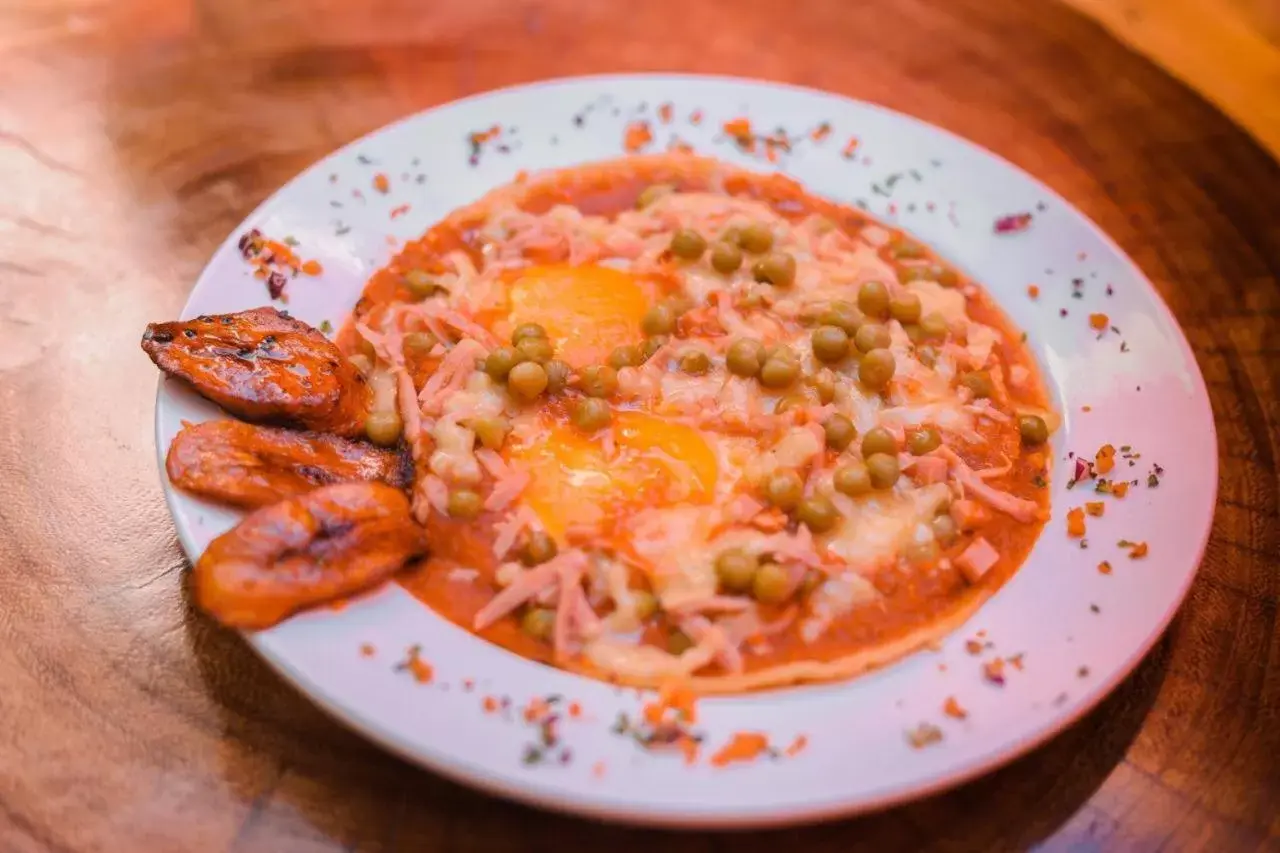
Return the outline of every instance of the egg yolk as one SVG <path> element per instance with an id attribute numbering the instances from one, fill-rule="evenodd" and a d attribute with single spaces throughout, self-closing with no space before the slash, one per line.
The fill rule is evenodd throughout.
<path id="1" fill-rule="evenodd" d="M 637 342 L 642 338 L 641 321 L 646 311 L 657 295 L 656 284 L 610 267 L 594 265 L 574 266 L 558 264 L 527 268 L 512 283 L 509 293 L 509 321 L 512 328 L 524 323 L 539 323 L 545 328 L 559 358 L 575 366 L 604 361 L 615 346 Z"/>
<path id="2" fill-rule="evenodd" d="M 708 503 L 713 496 L 717 475 L 717 456 L 697 429 L 639 412 L 616 412 L 611 428 L 617 452 L 616 458 L 607 460 L 599 436 L 587 436 L 560 420 L 534 442 L 510 450 L 511 458 L 532 476 L 523 494 L 524 502 L 537 514 L 551 535 L 559 539 L 568 527 L 577 524 L 595 525 L 616 513 L 681 502 Z"/>

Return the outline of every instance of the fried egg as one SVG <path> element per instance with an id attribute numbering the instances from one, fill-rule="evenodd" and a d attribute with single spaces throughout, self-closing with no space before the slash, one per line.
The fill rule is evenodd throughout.
<path id="1" fill-rule="evenodd" d="M 554 419 L 530 441 L 510 448 L 508 459 L 527 472 L 531 478 L 522 499 L 534 511 L 552 536 L 559 538 L 572 525 L 595 525 L 621 513 L 674 505 L 709 503 L 715 493 L 718 475 L 717 454 L 702 432 L 685 424 L 637 411 L 618 411 L 610 426 L 592 435 L 585 435 L 566 420 Z"/>
<path id="2" fill-rule="evenodd" d="M 641 323 L 646 311 L 662 295 L 658 283 L 609 266 L 556 264 L 524 268 L 511 283 L 508 293 L 509 314 L 506 318 L 512 329 L 524 323 L 537 323 L 543 326 L 559 357 L 575 367 L 603 361 L 616 346 L 638 342 L 642 338 Z"/>

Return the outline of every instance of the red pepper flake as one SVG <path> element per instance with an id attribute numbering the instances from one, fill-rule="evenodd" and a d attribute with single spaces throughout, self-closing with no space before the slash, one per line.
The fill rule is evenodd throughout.
<path id="1" fill-rule="evenodd" d="M 983 644 L 976 640 L 971 639 L 966 641 L 965 646 L 967 652 L 971 655 L 979 655 L 983 649 Z"/>
<path id="2" fill-rule="evenodd" d="M 464 692 L 470 692 L 474 690 L 475 684 L 473 679 L 468 678 L 462 680 L 462 685 Z"/>
<path id="3" fill-rule="evenodd" d="M 667 151 L 672 151 L 686 153 L 690 153 L 694 150 L 692 145 L 676 136 L 673 135 L 669 141 L 667 147 Z"/>
<path id="4" fill-rule="evenodd" d="M 376 652 L 375 646 L 367 642 L 360 645 L 359 651 L 362 657 L 372 657 Z"/>
<path id="5" fill-rule="evenodd" d="M 1089 676 L 1090 670 L 1088 666 L 1080 666 L 1077 671 L 1077 677 L 1081 678 L 1085 678 Z"/>
<path id="6" fill-rule="evenodd" d="M 807 748 L 808 742 L 807 735 L 801 734 L 795 737 L 791 744 L 786 747 L 784 754 L 788 757 L 794 757 Z"/>
<path id="7" fill-rule="evenodd" d="M 1023 212 L 1002 216 L 996 219 L 993 228 L 995 234 L 1010 234 L 1023 232 L 1029 228 L 1033 219 L 1033 214 L 1029 212 Z"/>
<path id="8" fill-rule="evenodd" d="M 1092 329 L 1099 332 L 1105 332 L 1109 325 L 1109 318 L 1107 314 L 1103 313 L 1093 313 L 1089 315 L 1089 324 Z"/>
<path id="9" fill-rule="evenodd" d="M 431 682 L 434 674 L 433 669 L 426 661 L 421 658 L 421 645 L 414 645 L 407 648 L 405 659 L 394 666 L 395 671 L 408 672 L 419 684 L 426 684 Z"/>
<path id="10" fill-rule="evenodd" d="M 673 106 L 670 102 L 659 105 L 657 112 L 659 118 L 664 124 L 668 124 L 672 121 L 673 111 Z"/>
<path id="11" fill-rule="evenodd" d="M 309 276 L 319 276 L 323 271 L 322 265 L 317 260 L 306 260 L 301 266 L 301 272 Z"/>
<path id="12" fill-rule="evenodd" d="M 393 208 L 390 212 L 390 218 L 393 220 L 409 212 L 411 208 L 410 204 L 406 203 Z"/>
<path id="13" fill-rule="evenodd" d="M 377 173 L 372 180 L 372 185 L 375 190 L 382 194 L 387 194 L 390 189 L 390 182 L 388 176 L 383 173 Z"/>
<path id="14" fill-rule="evenodd" d="M 1146 557 L 1149 552 L 1149 548 L 1147 542 L 1129 542 L 1126 540 L 1122 540 L 1118 545 L 1122 548 L 1129 548 L 1129 553 L 1128 555 L 1130 559 L 1138 559 Z"/>
<path id="15" fill-rule="evenodd" d="M 1005 661 L 1001 658 L 995 658 L 990 661 L 983 664 L 982 669 L 983 674 L 986 680 L 998 686 L 1004 686 L 1006 682 L 1004 672 Z"/>
<path id="16" fill-rule="evenodd" d="M 941 729 L 934 725 L 923 721 L 915 729 L 909 730 L 905 733 L 908 743 L 915 749 L 920 749 L 941 741 L 944 737 Z"/>
<path id="17" fill-rule="evenodd" d="M 1077 507 L 1069 510 L 1067 514 L 1067 533 L 1070 538 L 1079 538 L 1084 536 L 1086 531 L 1084 515 L 1084 509 Z"/>
<path id="18" fill-rule="evenodd" d="M 280 271 L 271 271 L 266 278 L 266 282 L 269 295 L 273 299 L 280 299 L 288 280 Z"/>
<path id="19" fill-rule="evenodd" d="M 689 117 L 689 120 L 692 125 L 696 126 L 700 125 L 703 119 L 703 113 L 700 109 L 692 112 Z"/>
<path id="20" fill-rule="evenodd" d="M 1112 566 L 1108 561 L 1104 560 L 1098 564 L 1097 569 L 1100 574 L 1109 575 L 1112 573 Z"/>
<path id="21" fill-rule="evenodd" d="M 841 156 L 845 159 L 853 159 L 855 156 L 860 144 L 860 139 L 855 136 L 851 136 L 846 142 L 841 151 Z M 871 162 L 868 159 L 867 163 Z"/>
<path id="22" fill-rule="evenodd" d="M 581 704 L 575 701 L 570 703 L 568 706 L 568 716 L 572 719 L 577 719 L 581 717 L 582 713 Z"/>
<path id="23" fill-rule="evenodd" d="M 636 153 L 642 150 L 652 142 L 653 137 L 648 120 L 635 120 L 627 125 L 624 135 L 624 149 L 629 153 Z"/>
<path id="24" fill-rule="evenodd" d="M 1103 516 L 1105 509 L 1105 504 L 1100 501 L 1096 502 L 1087 502 L 1084 506 L 1086 513 L 1091 516 L 1098 517 Z"/>
<path id="25" fill-rule="evenodd" d="M 494 713 L 498 711 L 500 706 L 499 700 L 493 696 L 484 696 L 482 703 L 482 707 L 485 713 Z"/>
<path id="26" fill-rule="evenodd" d="M 1119 481 L 1112 484 L 1110 493 L 1117 498 L 1123 499 L 1126 495 L 1129 487 L 1129 481 Z"/>
<path id="27" fill-rule="evenodd" d="M 1007 663 L 1013 666 L 1017 671 L 1023 671 L 1024 665 L 1023 666 L 1024 653 L 1018 653 L 1005 659 Z"/>
<path id="28" fill-rule="evenodd" d="M 958 702 L 954 696 L 948 696 L 943 706 L 943 710 L 946 715 L 955 719 L 962 720 L 968 718 L 968 712 Z"/>
<path id="29" fill-rule="evenodd" d="M 1087 413 L 1092 411 L 1092 407 L 1086 404 L 1081 406 L 1081 411 Z"/>
<path id="30" fill-rule="evenodd" d="M 593 778 L 599 779 L 603 779 L 606 773 L 606 765 L 604 761 L 597 761 L 592 766 L 591 771 Z"/>
<path id="31" fill-rule="evenodd" d="M 830 135 L 832 128 L 829 122 L 824 121 L 815 127 L 810 133 L 810 139 L 816 143 L 823 141 Z"/>
<path id="32" fill-rule="evenodd" d="M 746 117 L 740 117 L 725 122 L 722 126 L 723 132 L 743 151 L 754 154 L 755 148 L 755 136 L 753 135 L 751 122 Z"/>
<path id="33" fill-rule="evenodd" d="M 758 732 L 735 732 L 729 742 L 711 756 L 710 763 L 716 767 L 723 767 L 733 763 L 754 761 L 769 749 L 769 741 L 767 736 Z"/>
<path id="34" fill-rule="evenodd" d="M 1040 294 L 1040 289 L 1036 284 L 1032 284 L 1027 286 L 1027 293 L 1030 298 L 1034 300 L 1038 298 Z"/>
<path id="35" fill-rule="evenodd" d="M 1116 451 L 1112 445 L 1108 444 L 1104 444 L 1097 452 L 1095 456 L 1095 465 L 1097 473 L 1102 474 L 1108 474 L 1114 467 L 1114 462 Z"/>

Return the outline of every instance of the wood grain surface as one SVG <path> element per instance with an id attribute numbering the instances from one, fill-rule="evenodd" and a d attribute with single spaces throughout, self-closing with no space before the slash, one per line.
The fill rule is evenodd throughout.
<path id="1" fill-rule="evenodd" d="M 0 7 L 0 811 L 0 851 L 504 851 L 586 849 L 893 851 L 1014 850 L 1280 850 L 1280 525 L 1277 521 L 1277 426 L 1280 421 L 1280 167 L 1249 136 L 1192 91 L 1065 4 L 1016 0 L 741 0 L 731 3 L 492 0 L 429 4 L 408 0 L 107 3 L 91 0 L 34 0 Z M 798 82 L 884 103 L 965 135 L 1038 175 L 1112 234 L 1154 281 L 1187 331 L 1206 377 L 1219 425 L 1221 491 L 1213 537 L 1186 606 L 1149 658 L 1097 711 L 1037 752 L 963 789 L 882 814 L 817 828 L 734 837 L 630 831 L 532 811 L 477 795 L 391 758 L 333 723 L 266 669 L 239 639 L 190 610 L 184 564 L 161 493 L 151 427 L 157 374 L 136 346 L 145 322 L 175 316 L 209 252 L 259 200 L 325 152 L 398 116 L 496 86 L 570 73 L 658 69 L 725 72 Z"/>

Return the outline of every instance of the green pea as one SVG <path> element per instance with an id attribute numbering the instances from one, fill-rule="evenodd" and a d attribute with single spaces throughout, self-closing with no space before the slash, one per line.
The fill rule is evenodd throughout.
<path id="1" fill-rule="evenodd" d="M 931 527 L 935 537 L 942 546 L 946 547 L 951 545 L 956 539 L 958 535 L 957 525 L 950 515 L 946 514 L 935 516 L 931 523 Z"/>
<path id="2" fill-rule="evenodd" d="M 644 361 L 647 361 L 655 355 L 669 340 L 668 335 L 652 335 L 645 339 L 641 346 L 641 351 Z"/>
<path id="3" fill-rule="evenodd" d="M 864 435 L 860 447 L 864 459 L 874 454 L 897 454 L 897 443 L 892 433 L 884 427 L 874 427 Z"/>
<path id="4" fill-rule="evenodd" d="M 707 247 L 707 242 L 700 234 L 690 229 L 680 229 L 673 235 L 670 245 L 670 250 L 676 257 L 690 261 L 696 260 L 702 256 Z"/>
<path id="5" fill-rule="evenodd" d="M 394 411 L 382 411 L 369 413 L 366 419 L 366 434 L 370 441 L 379 446 L 386 447 L 393 447 L 399 442 L 403 426 L 400 415 Z"/>
<path id="6" fill-rule="evenodd" d="M 524 360 L 544 364 L 551 360 L 554 355 L 554 346 L 544 337 L 524 337 L 516 346 L 517 351 L 523 356 Z"/>
<path id="7" fill-rule="evenodd" d="M 677 629 L 672 631 L 667 640 L 667 649 L 670 654 L 679 656 L 693 647 L 695 643 L 682 631 Z"/>
<path id="8" fill-rule="evenodd" d="M 521 620 L 521 627 L 524 632 L 535 639 L 544 640 L 550 639 L 554 631 L 556 615 L 554 610 L 548 608 L 534 607 L 527 609 Z"/>
<path id="9" fill-rule="evenodd" d="M 826 576 L 821 572 L 814 569 L 810 569 L 806 573 L 802 581 L 799 591 L 800 595 L 805 596 L 812 594 L 825 582 Z"/>
<path id="10" fill-rule="evenodd" d="M 691 350 L 681 355 L 679 362 L 680 369 L 685 373 L 692 375 L 701 375 L 707 372 L 710 367 L 710 359 L 705 353 L 699 350 Z"/>
<path id="11" fill-rule="evenodd" d="M 862 356 L 859 366 L 859 378 L 862 384 L 868 388 L 876 390 L 883 390 L 891 380 L 895 372 L 896 364 L 894 356 L 888 349 L 879 348 L 874 349 Z"/>
<path id="12" fill-rule="evenodd" d="M 523 354 L 511 347 L 499 347 L 491 352 L 484 361 L 484 371 L 496 381 L 502 381 L 506 379 L 513 368 L 524 360 Z"/>
<path id="13" fill-rule="evenodd" d="M 896 455 L 877 453 L 866 458 L 865 463 L 872 486 L 877 489 L 887 489 L 892 487 L 900 477 L 900 467 Z"/>
<path id="14" fill-rule="evenodd" d="M 967 372 L 961 375 L 959 379 L 961 385 L 971 390 L 975 398 L 990 398 L 994 393 L 994 385 L 989 373 L 985 370 Z"/>
<path id="15" fill-rule="evenodd" d="M 924 426 L 911 433 L 907 440 L 907 448 L 912 455 L 920 456 L 928 453 L 938 448 L 942 442 L 939 432 L 933 426 Z"/>
<path id="16" fill-rule="evenodd" d="M 785 569 L 773 562 L 766 562 L 759 567 L 753 579 L 752 590 L 753 597 L 759 602 L 769 604 L 780 604 L 786 600 L 790 591 L 790 578 Z"/>
<path id="17" fill-rule="evenodd" d="M 572 369 L 566 362 L 556 359 L 552 359 L 543 366 L 548 376 L 547 394 L 557 394 L 563 391 L 567 385 Z"/>
<path id="18" fill-rule="evenodd" d="M 676 187 L 670 184 L 660 183 L 650 185 L 640 192 L 636 201 L 636 205 L 637 209 L 644 209 L 659 199 L 672 194 L 676 193 Z"/>
<path id="19" fill-rule="evenodd" d="M 545 391 L 549 383 L 548 377 L 545 369 L 541 364 L 529 361 L 516 365 L 510 372 L 508 376 L 508 389 L 516 398 L 527 401 L 534 400 Z"/>
<path id="20" fill-rule="evenodd" d="M 762 223 L 751 223 L 741 229 L 737 236 L 738 245 L 744 250 L 753 254 L 762 254 L 769 251 L 772 247 L 774 242 L 774 237 L 770 228 Z"/>
<path id="21" fill-rule="evenodd" d="M 511 336 L 511 342 L 513 346 L 518 346 L 521 341 L 529 338 L 546 339 L 547 333 L 544 327 L 537 323 L 525 323 L 516 327 Z"/>
<path id="22" fill-rule="evenodd" d="M 618 387 L 618 379 L 616 370 L 608 365 L 591 365 L 583 369 L 580 376 L 580 384 L 582 391 L 590 397 L 597 398 L 602 398 L 610 396 L 616 392 Z"/>
<path id="23" fill-rule="evenodd" d="M 903 291 L 892 297 L 889 306 L 890 315 L 902 324 L 915 323 L 921 318 L 922 304 L 918 295 L 909 291 Z"/>
<path id="24" fill-rule="evenodd" d="M 479 515 L 483 508 L 483 500 L 477 492 L 469 489 L 456 489 L 450 493 L 447 505 L 448 514 L 452 517 L 464 519 L 470 519 Z"/>
<path id="25" fill-rule="evenodd" d="M 940 285 L 947 288 L 952 288 L 957 287 L 960 283 L 960 279 L 959 275 L 955 270 L 943 267 L 937 270 L 935 277 L 935 281 Z"/>
<path id="26" fill-rule="evenodd" d="M 659 601 L 651 592 L 640 590 L 632 592 L 633 604 L 635 613 L 638 619 L 643 622 L 651 618 L 657 612 Z"/>
<path id="27" fill-rule="evenodd" d="M 605 400 L 593 397 L 588 397 L 579 401 L 572 413 L 572 420 L 579 429 L 585 432 L 594 432 L 608 425 L 612 420 L 611 408 Z"/>
<path id="28" fill-rule="evenodd" d="M 921 332 L 926 339 L 942 339 L 947 336 L 949 329 L 948 323 L 940 313 L 936 312 L 930 312 L 922 317 L 919 324 Z"/>
<path id="29" fill-rule="evenodd" d="M 798 505 L 803 497 L 804 483 L 799 474 L 792 470 L 783 469 L 775 472 L 766 479 L 764 490 L 764 497 L 768 503 L 785 511 L 789 511 Z"/>
<path id="30" fill-rule="evenodd" d="M 760 383 L 767 388 L 778 389 L 790 387 L 799 377 L 801 370 L 798 362 L 794 356 L 780 354 L 768 357 L 760 370 L 759 379 Z"/>
<path id="31" fill-rule="evenodd" d="M 757 561 L 755 557 L 740 549 L 730 549 L 721 553 L 716 559 L 715 570 L 720 587 L 727 592 L 741 593 L 750 590 L 757 570 Z"/>
<path id="32" fill-rule="evenodd" d="M 923 258 L 927 256 L 927 249 L 920 244 L 907 239 L 904 239 L 891 245 L 889 253 L 891 257 L 898 260 L 917 259 Z"/>
<path id="33" fill-rule="evenodd" d="M 847 333 L 840 327 L 833 325 L 823 325 L 814 330 L 811 336 L 812 349 L 815 357 L 824 362 L 833 363 L 840 361 L 848 354 L 849 340 Z"/>
<path id="34" fill-rule="evenodd" d="M 889 295 L 886 285 L 879 281 L 867 281 L 861 287 L 858 294 L 858 306 L 861 311 L 868 316 L 882 319 L 887 316 L 889 309 Z"/>
<path id="35" fill-rule="evenodd" d="M 414 269 L 405 273 L 402 281 L 413 299 L 422 300 L 434 295 L 438 290 L 443 290 L 429 274 L 422 270 Z"/>
<path id="36" fill-rule="evenodd" d="M 743 255 L 741 249 L 737 246 L 727 242 L 717 242 L 712 250 L 711 261 L 712 268 L 721 274 L 728 275 L 739 269 L 743 261 Z"/>
<path id="37" fill-rule="evenodd" d="M 471 428 L 482 445 L 488 449 L 496 451 L 501 449 L 510 430 L 510 423 L 506 418 L 499 416 L 493 417 L 482 417 L 473 419 L 470 424 Z"/>
<path id="38" fill-rule="evenodd" d="M 790 411 L 805 408 L 810 404 L 810 400 L 802 393 L 798 392 L 794 392 L 781 397 L 776 404 L 775 409 L 775 414 L 784 414 Z"/>
<path id="39" fill-rule="evenodd" d="M 527 566 L 532 566 L 544 563 L 555 557 L 558 552 L 558 548 L 555 540 L 543 531 L 534 531 L 519 551 L 519 557 L 522 563 Z"/>
<path id="40" fill-rule="evenodd" d="M 423 331 L 415 331 L 405 335 L 403 339 L 403 345 L 405 352 L 420 356 L 427 356 L 438 342 L 436 337 L 432 333 Z"/>
<path id="41" fill-rule="evenodd" d="M 1034 446 L 1043 444 L 1048 441 L 1049 433 L 1046 422 L 1041 417 L 1034 415 L 1021 415 L 1018 420 L 1020 435 L 1023 444 Z"/>
<path id="42" fill-rule="evenodd" d="M 861 463 L 849 463 L 837 469 L 833 477 L 833 484 L 836 490 L 848 496 L 855 497 L 871 491 L 872 487 L 869 473 L 866 466 Z"/>
<path id="43" fill-rule="evenodd" d="M 834 414 L 823 423 L 826 444 L 830 449 L 840 452 L 847 448 L 856 437 L 856 428 L 850 419 L 840 414 Z"/>
<path id="44" fill-rule="evenodd" d="M 609 365 L 616 370 L 626 367 L 638 366 L 644 362 L 643 352 L 640 347 L 635 345 L 620 345 L 613 350 L 608 359 Z"/>
<path id="45" fill-rule="evenodd" d="M 764 347 L 759 341 L 751 339 L 738 339 L 729 348 L 726 355 L 726 366 L 731 373 L 743 377 L 753 377 L 759 374 L 764 361 Z"/>
<path id="46" fill-rule="evenodd" d="M 676 316 L 670 305 L 660 303 L 649 308 L 642 319 L 641 326 L 646 335 L 669 335 L 674 332 L 676 324 Z"/>
<path id="47" fill-rule="evenodd" d="M 879 324 L 867 323 L 858 329 L 854 337 L 855 348 L 860 352 L 865 353 L 875 349 L 887 348 L 892 343 L 887 328 Z"/>
<path id="48" fill-rule="evenodd" d="M 836 326 L 844 331 L 847 336 L 853 336 L 866 321 L 866 317 L 858 307 L 850 301 L 838 300 L 829 305 L 818 317 L 818 322 L 824 325 Z"/>
<path id="49" fill-rule="evenodd" d="M 768 283 L 778 287 L 788 287 L 794 282 L 796 271 L 796 262 L 793 255 L 783 252 L 776 252 L 766 256 L 754 264 L 752 269 L 755 280 Z"/>
<path id="50" fill-rule="evenodd" d="M 796 510 L 796 518 L 815 533 L 823 533 L 832 529 L 839 520 L 840 516 L 833 503 L 827 497 L 815 494 L 801 501 Z"/>

